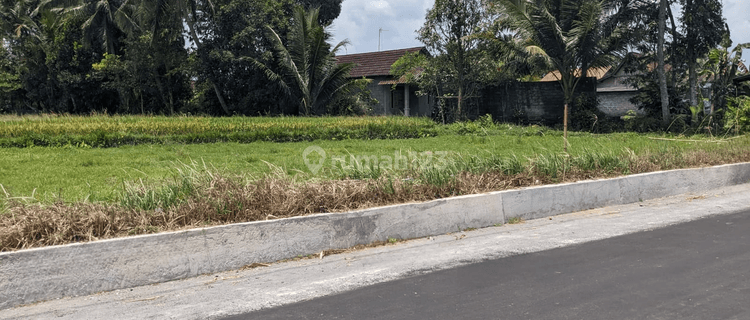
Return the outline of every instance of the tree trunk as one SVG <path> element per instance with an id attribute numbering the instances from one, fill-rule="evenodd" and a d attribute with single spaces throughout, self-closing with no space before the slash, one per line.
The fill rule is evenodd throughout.
<path id="1" fill-rule="evenodd" d="M 458 75 L 459 79 L 458 80 L 458 110 L 457 115 L 455 120 L 457 121 L 464 120 L 461 116 L 462 112 L 463 96 L 464 80 L 465 74 L 464 65 L 465 67 L 463 42 L 459 37 L 458 44 Z"/>
<path id="2" fill-rule="evenodd" d="M 688 65 L 689 71 L 689 98 L 690 106 L 698 106 L 697 95 L 696 64 L 697 57 L 695 54 L 695 49 L 693 43 L 696 41 L 688 41 L 687 44 Z M 692 39 L 695 35 L 690 31 L 694 29 L 689 27 L 688 26 L 686 35 L 687 39 Z M 693 6 L 693 2 L 689 0 L 684 5 L 689 8 Z"/>
<path id="3" fill-rule="evenodd" d="M 211 80 L 211 83 L 214 89 L 221 106 L 227 115 L 231 115 L 231 114 L 221 93 L 215 81 Z"/>
<path id="4" fill-rule="evenodd" d="M 567 135 L 568 124 L 568 117 L 569 103 L 566 101 L 564 105 L 564 151 L 567 155 L 568 138 L 567 140 L 568 134 Z"/>
<path id="5" fill-rule="evenodd" d="M 667 84 L 665 71 L 664 52 L 664 38 L 666 19 L 666 14 L 667 0 L 660 0 L 658 34 L 657 56 L 658 64 L 657 68 L 659 79 L 659 85 L 661 94 L 662 116 L 662 125 L 666 128 L 669 124 L 670 119 L 669 106 L 669 97 L 667 89 Z"/>
<path id="6" fill-rule="evenodd" d="M 453 120 L 458 121 L 459 121 L 463 119 L 461 116 L 462 113 L 463 87 L 460 85 L 459 84 L 458 93 L 457 108 L 456 119 Z"/>
<path id="7" fill-rule="evenodd" d="M 696 63 L 696 59 L 693 54 L 689 54 L 690 56 L 688 63 L 689 68 L 690 98 L 690 106 L 698 106 L 697 90 L 697 86 Z"/>
<path id="8" fill-rule="evenodd" d="M 671 47 L 671 58 L 670 56 L 671 64 L 671 73 L 672 77 L 671 78 L 669 87 L 675 89 L 675 84 L 677 80 L 676 67 L 675 69 L 676 64 L 675 62 L 676 56 L 675 51 L 675 47 L 674 43 L 676 42 L 677 36 L 677 30 L 676 25 L 672 11 L 670 6 L 668 4 L 666 7 L 671 23 L 673 45 Z"/>
<path id="9" fill-rule="evenodd" d="M 158 91 L 159 91 L 160 97 L 165 106 L 169 107 L 171 111 L 172 107 L 164 92 L 164 88 L 160 78 L 158 71 L 153 74 L 154 75 L 154 79 L 156 83 Z"/>

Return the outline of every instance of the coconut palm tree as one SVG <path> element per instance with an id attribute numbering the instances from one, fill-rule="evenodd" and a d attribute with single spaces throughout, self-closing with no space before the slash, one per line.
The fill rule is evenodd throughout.
<path id="1" fill-rule="evenodd" d="M 354 64 L 337 64 L 335 54 L 349 42 L 345 40 L 332 47 L 325 41 L 330 38 L 330 33 L 318 23 L 318 9 L 313 9 L 307 12 L 299 5 L 294 10 L 292 27 L 288 35 L 288 46 L 284 45 L 277 33 L 271 28 L 267 26 L 267 34 L 272 43 L 274 53 L 278 59 L 279 63 L 276 68 L 265 65 L 252 58 L 247 58 L 257 67 L 264 71 L 270 80 L 279 84 L 285 93 L 294 101 L 298 103 L 297 113 L 307 115 L 311 113 L 318 114 L 324 113 L 327 105 L 339 94 L 348 90 L 355 80 L 347 78 Z"/>
<path id="2" fill-rule="evenodd" d="M 84 19 L 81 28 L 86 36 L 89 43 L 101 42 L 106 53 L 111 54 L 117 54 L 119 33 L 128 32 L 139 27 L 137 23 L 131 17 L 137 9 L 137 5 L 134 0 L 44 0 L 40 4 L 36 11 L 42 11 L 48 9 L 58 14 L 61 18 Z"/>
<path id="3" fill-rule="evenodd" d="M 560 75 L 559 81 L 564 95 L 564 151 L 567 152 L 567 129 L 569 104 L 573 101 L 575 91 L 581 79 L 586 78 L 588 68 L 611 66 L 618 53 L 624 53 L 631 31 L 626 24 L 635 16 L 635 10 L 627 0 L 562 0 L 558 1 L 536 0 L 496 0 L 501 6 L 504 17 L 502 22 L 509 32 L 516 34 L 515 38 L 522 41 L 508 41 L 509 50 L 514 58 L 541 62 L 548 70 L 558 70 Z"/>

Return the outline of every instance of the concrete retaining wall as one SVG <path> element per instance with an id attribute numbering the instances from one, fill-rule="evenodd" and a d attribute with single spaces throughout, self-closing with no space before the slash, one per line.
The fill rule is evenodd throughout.
<path id="1" fill-rule="evenodd" d="M 191 230 L 0 253 L 0 309 L 67 296 L 82 295 L 179 279 L 198 275 L 235 269 L 257 262 L 270 262 L 329 249 L 344 248 L 390 238 L 414 238 L 494 225 L 515 217 L 530 219 L 693 192 L 701 192 L 722 187 L 750 182 L 750 163 L 705 168 L 677 170 L 635 175 L 612 179 L 580 182 L 442 199 L 421 203 L 390 206 L 345 213 L 324 214 L 268 221 L 245 223 Z"/>

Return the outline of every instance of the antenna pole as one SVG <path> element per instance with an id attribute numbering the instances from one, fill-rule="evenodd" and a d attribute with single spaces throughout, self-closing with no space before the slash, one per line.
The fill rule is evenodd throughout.
<path id="1" fill-rule="evenodd" d="M 379 32 L 378 47 L 378 51 L 381 51 L 381 35 L 383 31 L 388 31 L 390 30 L 385 30 L 381 28 L 379 28 Z"/>

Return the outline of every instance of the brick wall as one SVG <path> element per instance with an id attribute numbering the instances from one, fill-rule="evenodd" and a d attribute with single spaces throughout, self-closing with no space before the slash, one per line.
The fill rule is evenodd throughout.
<path id="1" fill-rule="evenodd" d="M 630 110 L 638 111 L 637 107 L 629 101 L 633 97 L 638 93 L 630 91 L 631 92 L 598 92 L 597 96 L 599 103 L 599 109 L 609 116 L 613 116 L 617 117 L 625 115 Z"/>

